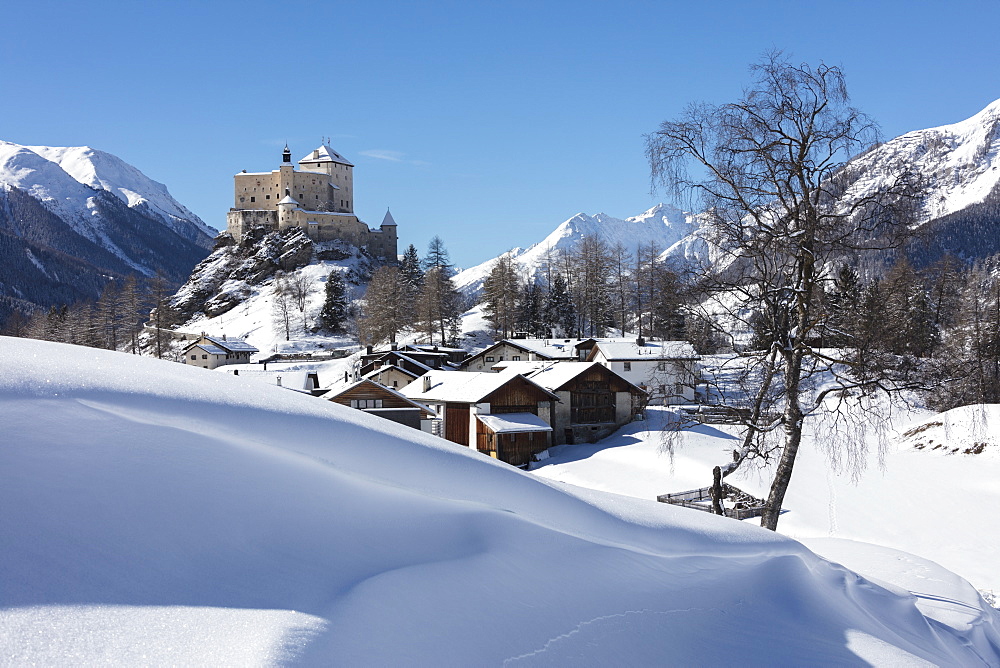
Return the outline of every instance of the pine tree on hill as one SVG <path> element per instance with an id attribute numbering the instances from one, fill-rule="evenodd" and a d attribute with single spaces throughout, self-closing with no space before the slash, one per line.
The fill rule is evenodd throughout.
<path id="1" fill-rule="evenodd" d="M 325 299 L 320 315 L 320 322 L 323 328 L 333 333 L 339 333 L 343 331 L 347 315 L 348 306 L 345 285 L 340 271 L 332 270 L 327 278 L 325 286 Z"/>

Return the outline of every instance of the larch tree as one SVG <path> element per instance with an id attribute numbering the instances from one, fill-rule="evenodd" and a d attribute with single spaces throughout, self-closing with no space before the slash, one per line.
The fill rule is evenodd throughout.
<path id="1" fill-rule="evenodd" d="M 753 81 L 737 102 L 720 105 L 691 104 L 678 120 L 665 122 L 645 139 L 653 179 L 675 195 L 693 194 L 701 198 L 709 236 L 721 255 L 713 288 L 729 293 L 730 317 L 754 309 L 784 324 L 771 329 L 769 344 L 757 354 L 761 391 L 777 393 L 780 414 L 756 413 L 735 461 L 726 466 L 727 473 L 752 454 L 777 460 L 761 524 L 775 531 L 802 440 L 804 420 L 821 410 L 837 411 L 823 405 L 826 398 L 845 400 L 848 390 L 862 391 L 876 384 L 845 373 L 851 362 L 810 344 L 823 321 L 821 292 L 830 277 L 828 269 L 848 253 L 896 248 L 906 232 L 918 190 L 912 171 L 905 165 L 892 165 L 874 188 L 847 201 L 842 196 L 858 175 L 848 160 L 874 142 L 878 133 L 872 120 L 850 105 L 842 70 L 828 65 L 796 65 L 774 52 L 752 67 Z M 825 373 L 834 382 L 821 391 L 810 392 L 809 376 Z M 844 443 L 848 452 L 864 447 L 864 443 Z"/>
<path id="2" fill-rule="evenodd" d="M 483 284 L 483 300 L 486 319 L 494 328 L 494 333 L 503 338 L 508 338 L 513 333 L 517 316 L 518 299 L 520 294 L 520 283 L 515 263 L 507 253 L 497 259 Z"/>
<path id="3" fill-rule="evenodd" d="M 378 344 L 384 342 L 394 343 L 399 332 L 408 325 L 402 305 L 405 293 L 401 276 L 398 268 L 394 266 L 382 266 L 375 271 L 365 293 L 359 324 L 359 337 L 364 344 Z"/>

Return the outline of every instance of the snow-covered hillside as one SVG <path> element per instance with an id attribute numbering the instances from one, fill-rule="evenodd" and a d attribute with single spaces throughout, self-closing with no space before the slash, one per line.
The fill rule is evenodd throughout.
<path id="1" fill-rule="evenodd" d="M 996 188 L 1000 175 L 1000 99 L 970 118 L 953 124 L 911 132 L 890 140 L 852 161 L 852 167 L 859 168 L 862 175 L 844 197 L 848 201 L 864 196 L 874 191 L 883 179 L 893 176 L 892 169 L 901 164 L 908 164 L 925 180 L 926 190 L 922 203 L 918 225 L 957 212 L 984 201 Z"/>
<path id="2" fill-rule="evenodd" d="M 878 573 L 883 585 L 816 556 L 797 542 L 747 524 L 655 503 L 549 483 L 448 442 L 345 407 L 237 377 L 112 352 L 25 340 L 0 340 L 0 531 L 0 653 L 11 664 L 416 665 L 813 665 L 876 664 L 996 665 L 1000 660 L 1000 619 L 957 578 L 943 578 L 935 593 L 962 613 L 949 613 L 893 584 L 893 571 Z M 865 564 L 873 558 L 847 545 L 841 558 Z"/>
<path id="3" fill-rule="evenodd" d="M 515 262 L 520 272 L 526 277 L 535 277 L 543 272 L 549 258 L 554 260 L 559 252 L 572 250 L 583 238 L 600 238 L 612 246 L 620 244 L 634 254 L 638 248 L 652 246 L 662 252 L 679 243 L 698 228 L 695 216 L 668 205 L 660 204 L 638 215 L 623 220 L 601 213 L 591 216 L 580 212 L 559 225 L 546 238 L 526 249 L 516 248 L 508 252 Z M 456 286 L 466 294 L 477 295 L 497 259 L 493 259 L 456 274 L 454 279 Z"/>

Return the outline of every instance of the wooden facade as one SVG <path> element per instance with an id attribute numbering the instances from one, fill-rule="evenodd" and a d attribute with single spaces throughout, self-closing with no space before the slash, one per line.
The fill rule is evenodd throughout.
<path id="1" fill-rule="evenodd" d="M 376 415 L 420 430 L 422 420 L 428 420 L 435 417 L 435 413 L 427 407 L 415 402 L 372 380 L 364 379 L 335 395 L 325 397 L 330 401 Z"/>

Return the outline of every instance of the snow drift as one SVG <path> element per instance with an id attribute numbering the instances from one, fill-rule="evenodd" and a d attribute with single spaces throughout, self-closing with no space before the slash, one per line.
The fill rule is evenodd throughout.
<path id="1" fill-rule="evenodd" d="M 274 663 L 373 665 L 608 664 L 838 664 L 871 661 L 975 665 L 1000 662 L 995 616 L 961 628 L 922 616 L 911 595 L 876 585 L 778 535 L 719 517 L 546 482 L 439 439 L 324 401 L 222 374 L 117 353 L 25 340 L 0 339 L 0 532 L 0 652 L 11 663 Z"/>

